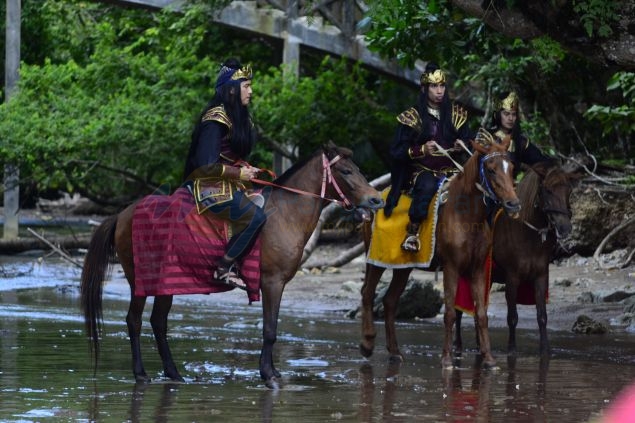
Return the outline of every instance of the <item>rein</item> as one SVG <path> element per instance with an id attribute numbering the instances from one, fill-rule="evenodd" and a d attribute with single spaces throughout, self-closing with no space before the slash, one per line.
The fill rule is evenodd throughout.
<path id="1" fill-rule="evenodd" d="M 324 152 L 322 155 L 322 166 L 323 168 L 322 183 L 320 195 L 310 192 L 294 188 L 281 185 L 271 182 L 255 178 L 250 180 L 250 182 L 268 186 L 280 188 L 297 194 L 309 196 L 332 202 L 341 206 L 347 210 L 351 210 L 354 208 L 351 202 L 347 198 L 340 188 L 333 176 L 331 167 L 342 158 L 339 154 L 332 159 L 329 162 L 329 159 Z M 329 184 L 334 187 L 340 198 L 339 200 L 325 197 L 326 189 Z"/>

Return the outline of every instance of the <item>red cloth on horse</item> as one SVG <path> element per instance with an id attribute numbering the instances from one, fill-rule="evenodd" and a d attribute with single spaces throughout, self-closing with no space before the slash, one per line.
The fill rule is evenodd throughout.
<path id="1" fill-rule="evenodd" d="M 216 267 L 216 263 L 224 253 L 229 236 L 229 225 L 226 221 L 215 218 L 209 213 L 198 214 L 193 197 L 187 188 L 180 188 L 172 195 L 150 195 L 142 199 L 135 208 L 132 226 L 132 237 L 135 272 L 135 296 L 146 296 L 191 294 L 205 294 L 228 291 L 235 288 L 226 285 L 213 282 L 213 273 Z M 260 241 L 258 238 L 251 250 L 240 263 L 240 272 L 248 288 L 248 298 L 250 302 L 260 300 Z"/>
<path id="2" fill-rule="evenodd" d="M 458 280 L 455 302 L 455 308 L 470 315 L 474 315 L 475 311 L 475 306 L 471 291 L 471 281 L 468 277 L 460 276 Z M 491 285 L 491 274 L 493 261 L 490 252 L 487 256 L 485 263 L 485 280 L 486 284 L 485 291 L 485 302 L 486 308 L 489 304 L 489 296 Z"/>

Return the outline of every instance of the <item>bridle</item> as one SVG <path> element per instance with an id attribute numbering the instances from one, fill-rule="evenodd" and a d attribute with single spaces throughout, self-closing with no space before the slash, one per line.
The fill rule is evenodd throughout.
<path id="1" fill-rule="evenodd" d="M 555 233 L 557 242 L 563 250 L 567 251 L 567 250 L 561 241 L 562 238 L 558 232 L 556 227 L 552 219 L 552 214 L 561 214 L 571 218 L 572 214 L 570 210 L 553 207 L 541 207 L 542 211 L 546 214 L 547 226 L 543 228 L 538 228 L 523 219 L 523 224 L 535 231 L 539 234 L 543 243 L 546 241 L 547 235 L 552 229 Z M 539 203 L 545 204 L 544 187 L 541 187 L 539 193 Z M 539 207 L 539 204 L 534 203 L 534 207 Z"/>
<path id="2" fill-rule="evenodd" d="M 343 157 L 340 155 L 336 155 L 333 159 L 329 159 L 325 153 L 322 153 L 322 168 L 323 172 L 322 177 L 322 183 L 320 195 L 310 192 L 281 185 L 271 182 L 255 178 L 251 180 L 252 183 L 280 188 L 301 195 L 306 195 L 335 203 L 343 207 L 344 209 L 349 211 L 355 208 L 351 202 L 346 196 L 341 189 L 333 175 L 332 170 L 332 166 L 339 161 Z M 325 197 L 328 186 L 332 186 L 340 197 L 339 200 Z"/>
<path id="3" fill-rule="evenodd" d="M 492 201 L 496 204 L 500 204 L 500 200 L 491 187 L 490 183 L 488 179 L 485 174 L 485 170 L 484 165 L 486 161 L 492 158 L 502 156 L 508 159 L 508 154 L 505 152 L 492 152 L 480 158 L 479 163 L 479 177 L 480 183 L 476 184 L 477 188 L 483 193 L 484 197 L 484 202 L 487 198 Z"/>

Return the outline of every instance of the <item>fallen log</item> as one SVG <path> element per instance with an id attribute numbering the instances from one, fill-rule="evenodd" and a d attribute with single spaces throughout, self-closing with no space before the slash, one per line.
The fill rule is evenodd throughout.
<path id="1" fill-rule="evenodd" d="M 0 254 L 8 254 L 6 255 L 16 254 L 32 250 L 47 250 L 51 247 L 43 241 L 39 239 L 31 237 L 18 237 L 20 238 L 8 239 L 0 239 Z M 46 239 L 53 244 L 64 250 L 81 249 L 87 249 L 91 238 L 91 234 L 87 234 L 85 235 L 51 236 L 47 236 Z"/>

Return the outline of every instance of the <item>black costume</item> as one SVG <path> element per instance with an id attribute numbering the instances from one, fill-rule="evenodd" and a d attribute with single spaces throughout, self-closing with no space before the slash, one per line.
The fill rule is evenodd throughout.
<path id="1" fill-rule="evenodd" d="M 391 171 L 391 187 L 384 209 L 384 214 L 388 217 L 396 206 L 402 193 L 406 193 L 412 197 L 412 203 L 409 210 L 410 221 L 414 223 L 420 223 L 427 218 L 428 207 L 440 184 L 445 176 L 458 171 L 450 159 L 440 152 L 436 152 L 431 155 L 424 154 L 422 146 L 428 141 L 434 140 L 444 149 L 453 149 L 455 140 L 460 139 L 467 143 L 472 137 L 469 127 L 466 123 L 467 113 L 464 109 L 457 105 L 453 105 L 451 119 L 444 125 L 440 119 L 439 110 L 428 107 L 423 118 L 417 108 L 413 107 L 401 113 L 397 118 L 399 125 L 393 142 L 390 151 L 393 161 Z M 463 153 L 456 151 L 452 151 L 451 155 L 456 161 Z"/>
<path id="2" fill-rule="evenodd" d="M 521 163 L 530 166 L 540 162 L 549 161 L 553 159 L 543 154 L 541 150 L 529 141 L 524 135 L 514 137 L 511 142 L 508 150 L 510 159 L 511 159 L 514 166 L 514 176 L 517 176 L 521 170 Z M 501 140 L 508 135 L 502 130 L 494 127 L 490 132 L 497 138 Z"/>

